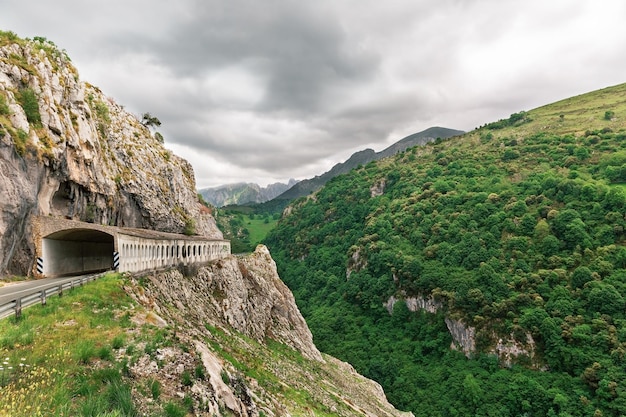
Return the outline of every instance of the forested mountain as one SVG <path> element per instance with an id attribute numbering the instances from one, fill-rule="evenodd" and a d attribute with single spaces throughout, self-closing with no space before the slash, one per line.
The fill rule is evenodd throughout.
<path id="1" fill-rule="evenodd" d="M 292 200 L 299 197 L 305 196 L 319 189 L 327 182 L 338 175 L 344 174 L 361 165 L 393 155 L 406 149 L 413 146 L 422 145 L 440 138 L 444 139 L 465 133 L 462 131 L 440 127 L 432 127 L 423 131 L 408 136 L 379 152 L 370 149 L 366 149 L 352 154 L 350 158 L 344 162 L 336 164 L 328 171 L 320 175 L 313 178 L 303 180 L 295 184 L 281 194 L 274 198 L 277 200 Z"/>
<path id="2" fill-rule="evenodd" d="M 493 122 L 453 140 L 440 140 L 373 163 L 332 179 L 317 194 L 296 200 L 267 240 L 282 277 L 292 290 L 320 350 L 352 363 L 358 371 L 380 382 L 395 405 L 421 416 L 626 416 L 626 83 L 569 99 Z"/>

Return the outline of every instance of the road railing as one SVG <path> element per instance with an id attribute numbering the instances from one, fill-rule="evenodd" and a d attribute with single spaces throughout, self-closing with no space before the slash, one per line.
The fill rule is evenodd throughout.
<path id="1" fill-rule="evenodd" d="M 107 273 L 100 273 L 96 274 L 86 275 L 58 284 L 51 284 L 45 288 L 36 290 L 26 295 L 17 298 L 4 304 L 0 305 L 0 319 L 14 315 L 20 319 L 23 309 L 36 304 L 46 305 L 47 298 L 57 294 L 62 297 L 63 292 L 83 285 L 88 282 L 93 281 L 105 275 Z"/>

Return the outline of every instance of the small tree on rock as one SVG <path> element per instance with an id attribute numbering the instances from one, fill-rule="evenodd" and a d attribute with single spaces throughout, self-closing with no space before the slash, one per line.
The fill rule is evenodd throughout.
<path id="1" fill-rule="evenodd" d="M 161 125 L 161 124 L 160 120 L 156 117 L 152 116 L 149 112 L 142 114 L 142 124 L 147 127 L 157 127 Z"/>

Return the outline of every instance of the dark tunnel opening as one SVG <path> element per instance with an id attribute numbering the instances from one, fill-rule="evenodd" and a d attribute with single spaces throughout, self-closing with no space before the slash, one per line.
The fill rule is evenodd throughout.
<path id="1" fill-rule="evenodd" d="M 89 229 L 68 229 L 53 233 L 43 238 L 42 252 L 43 264 L 43 275 L 47 277 L 58 277 L 62 276 L 92 273 L 113 269 L 114 236 L 101 231 Z"/>

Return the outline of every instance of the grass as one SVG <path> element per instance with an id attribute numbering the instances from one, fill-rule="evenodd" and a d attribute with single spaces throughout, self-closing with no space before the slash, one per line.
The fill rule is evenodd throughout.
<path id="1" fill-rule="evenodd" d="M 194 411 L 194 399 L 186 395 L 183 400 L 169 393 L 165 396 L 162 382 L 152 377 L 139 377 L 131 372 L 131 367 L 146 353 L 153 356 L 160 347 L 173 347 L 185 352 L 188 347 L 181 345 L 173 328 L 158 328 L 146 321 L 138 325 L 131 320 L 131 314 L 146 318 L 150 315 L 122 289 L 129 282 L 119 274 L 110 274 L 98 280 L 64 293 L 62 297 L 50 297 L 45 306 L 38 305 L 28 308 L 19 320 L 11 317 L 0 322 L 0 416 L 139 416 L 136 402 L 143 403 L 133 395 L 135 390 L 151 400 L 149 415 L 186 415 L 186 410 Z M 185 371 L 179 379 L 187 391 L 194 383 L 194 376 L 198 379 L 205 377 L 204 368 L 193 372 Z"/>
<path id="2" fill-rule="evenodd" d="M 165 405 L 164 410 L 164 415 L 167 417 L 184 417 L 187 415 L 186 410 L 177 404 L 173 402 L 169 402 Z"/>
<path id="3" fill-rule="evenodd" d="M 11 112 L 7 102 L 7 100 L 4 94 L 5 93 L 0 93 L 0 115 L 8 116 Z"/>
<path id="4" fill-rule="evenodd" d="M 493 130 L 493 134 L 500 137 L 509 136 L 520 138 L 539 131 L 552 133 L 560 135 L 571 134 L 581 135 L 587 130 L 600 130 L 608 128 L 616 132 L 626 128 L 626 83 L 573 97 L 550 104 L 528 111 L 527 114 L 531 121 L 520 125 L 507 127 L 503 129 Z M 609 121 L 605 117 L 607 111 L 612 112 L 612 117 Z"/>
<path id="5" fill-rule="evenodd" d="M 7 363 L 0 372 L 0 415 L 23 416 L 52 415 L 97 415 L 112 410 L 118 410 L 121 415 L 133 415 L 133 405 L 129 385 L 121 379 L 120 365 L 113 362 L 112 345 L 120 346 L 128 321 L 115 319 L 115 313 L 131 304 L 131 299 L 120 292 L 121 276 L 113 274 L 58 297 L 49 298 L 46 306 L 33 306 L 26 311 L 20 320 L 12 318 L 0 321 L 0 355 Z M 100 360 L 103 368 L 91 374 L 86 371 L 94 360 Z"/>
<path id="6" fill-rule="evenodd" d="M 277 224 L 277 220 L 275 220 L 271 217 L 264 219 L 257 216 L 251 220 L 249 216 L 244 216 L 246 227 L 249 232 L 249 239 L 250 243 L 253 248 L 258 244 L 262 242 L 267 235 Z"/>
<path id="7" fill-rule="evenodd" d="M 30 278 L 23 276 L 12 275 L 10 276 L 6 276 L 0 277 L 0 287 L 4 285 L 6 283 L 10 283 L 27 281 Z M 2 122 L 0 119 L 0 123 Z"/>
<path id="8" fill-rule="evenodd" d="M 154 400 L 158 400 L 161 394 L 161 385 L 159 381 L 154 379 L 150 379 L 148 382 L 148 387 L 150 391 L 152 399 Z"/>

